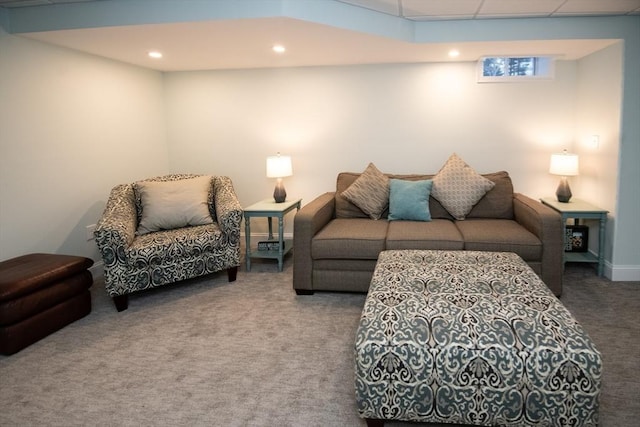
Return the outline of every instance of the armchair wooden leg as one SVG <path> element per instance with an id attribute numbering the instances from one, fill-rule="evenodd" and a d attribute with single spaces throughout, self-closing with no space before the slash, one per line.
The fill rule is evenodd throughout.
<path id="1" fill-rule="evenodd" d="M 118 312 L 122 312 L 128 308 L 128 295 L 120 295 L 113 297 L 113 300 L 115 305 Z"/>
<path id="2" fill-rule="evenodd" d="M 236 266 L 237 267 L 232 267 L 228 269 L 227 268 L 228 280 L 229 282 L 233 282 L 235 281 L 237 277 L 238 267 Z"/>

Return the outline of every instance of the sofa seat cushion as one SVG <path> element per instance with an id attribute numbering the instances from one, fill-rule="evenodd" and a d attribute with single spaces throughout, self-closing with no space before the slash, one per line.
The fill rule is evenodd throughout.
<path id="1" fill-rule="evenodd" d="M 389 221 L 383 220 L 374 221 L 370 219 L 358 218 L 338 218 L 333 220 L 328 224 L 313 238 L 311 251 L 313 259 L 377 259 L 379 253 L 385 249 L 385 240 Z"/>
<path id="2" fill-rule="evenodd" d="M 499 252 L 513 252 L 517 254 L 526 261 L 539 261 L 542 256 L 542 242 L 532 233 L 513 220 L 495 219 L 467 219 L 463 221 L 457 221 L 455 224 L 460 232 L 465 243 L 464 250 L 473 250 Z"/>
<path id="3" fill-rule="evenodd" d="M 421 249 L 444 250 L 460 250 L 464 249 L 464 242 L 461 233 L 452 221 L 444 219 L 435 219 L 429 222 L 403 221 L 393 221 L 389 223 L 386 246 L 387 249 Z"/>
<path id="4" fill-rule="evenodd" d="M 199 257 L 202 253 L 210 253 L 219 248 L 224 248 L 228 245 L 217 223 L 155 232 L 136 237 L 127 251 L 126 261 L 133 267 L 137 269 L 154 266 L 173 265 L 183 260 L 187 260 Z"/>

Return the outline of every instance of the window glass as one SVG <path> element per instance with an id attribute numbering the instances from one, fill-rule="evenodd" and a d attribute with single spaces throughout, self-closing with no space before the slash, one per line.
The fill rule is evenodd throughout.
<path id="1" fill-rule="evenodd" d="M 553 57 L 548 57 L 519 56 L 517 57 L 485 57 L 480 59 L 478 69 L 478 81 L 483 82 L 516 81 L 523 79 L 540 78 L 544 78 L 548 79 L 553 78 Z"/>

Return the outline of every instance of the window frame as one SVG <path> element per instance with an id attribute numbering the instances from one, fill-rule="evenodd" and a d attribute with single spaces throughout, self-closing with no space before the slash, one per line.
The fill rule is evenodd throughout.
<path id="1" fill-rule="evenodd" d="M 552 80 L 555 76 L 555 57 L 550 55 L 487 55 L 480 58 L 477 63 L 477 79 L 478 83 L 507 82 L 519 82 L 535 80 Z M 504 63 L 503 68 L 506 70 L 511 59 L 534 58 L 535 62 L 533 75 L 511 75 L 505 74 L 497 76 L 484 76 L 484 64 L 486 60 L 491 58 L 498 59 L 503 59 Z"/>

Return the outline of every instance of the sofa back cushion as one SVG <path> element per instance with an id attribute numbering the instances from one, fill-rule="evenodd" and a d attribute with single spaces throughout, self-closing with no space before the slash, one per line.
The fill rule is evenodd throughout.
<path id="1" fill-rule="evenodd" d="M 510 219 L 514 219 L 513 202 L 513 185 L 508 173 L 505 171 L 481 175 L 494 182 L 495 186 L 489 191 L 485 195 L 472 209 L 466 216 L 466 218 L 483 218 Z"/>
<path id="2" fill-rule="evenodd" d="M 486 218 L 513 219 L 513 187 L 512 182 L 507 172 L 501 171 L 482 175 L 495 183 L 494 187 L 477 203 L 466 217 L 471 218 Z M 346 172 L 340 172 L 337 178 L 335 199 L 336 213 L 336 218 L 369 218 L 366 214 L 342 196 L 342 192 L 346 190 L 360 175 L 360 173 Z M 429 201 L 429 208 L 432 219 L 448 219 L 453 220 L 453 218 L 439 202 L 430 196 Z M 402 179 L 414 181 L 432 179 L 435 174 L 425 175 L 412 174 L 408 175 L 386 174 L 392 179 Z M 383 213 L 382 217 L 387 218 L 388 210 Z"/>

